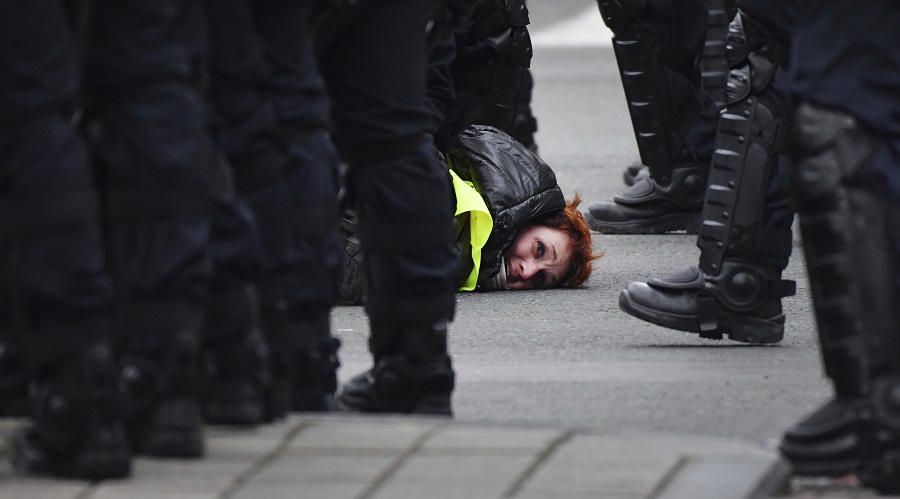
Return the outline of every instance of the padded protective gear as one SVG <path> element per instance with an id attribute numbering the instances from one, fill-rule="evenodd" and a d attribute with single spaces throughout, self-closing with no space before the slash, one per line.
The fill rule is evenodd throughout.
<path id="1" fill-rule="evenodd" d="M 651 9 L 645 9 L 647 1 L 598 0 L 598 5 L 604 21 L 614 34 L 613 45 L 642 163 L 648 166 L 654 180 L 662 185 L 668 185 L 672 179 L 673 164 L 676 156 L 683 145 L 683 134 L 700 109 L 700 73 L 697 60 L 690 59 L 680 50 L 675 50 L 668 46 L 673 40 L 666 40 L 657 19 L 646 15 Z M 697 92 L 696 99 L 687 99 L 683 102 L 675 102 L 672 90 L 675 86 L 671 80 L 672 75 L 686 80 Z M 703 9 L 696 14 L 705 14 L 705 9 L 698 4 L 691 6 L 682 6 L 679 15 L 694 16 L 694 12 L 688 7 Z"/>
<path id="2" fill-rule="evenodd" d="M 898 366 L 896 326 L 898 322 L 897 293 L 893 279 L 896 271 L 895 257 L 897 209 L 871 191 L 859 186 L 860 175 L 875 146 L 874 139 L 850 114 L 804 103 L 799 105 L 794 116 L 794 127 L 797 147 L 793 183 L 798 210 L 826 374 L 833 379 L 838 396 L 856 396 L 868 393 L 872 377 L 881 372 L 895 372 Z"/>
<path id="3" fill-rule="evenodd" d="M 898 455 L 900 448 L 900 378 L 895 375 L 874 379 L 869 394 L 857 397 L 839 397 L 828 402 L 787 431 L 779 447 L 780 453 L 790 461 L 794 474 L 804 476 L 842 476 L 853 473 L 858 475 L 861 485 L 872 488 L 882 493 L 895 494 L 900 493 L 900 480 L 897 475 Z"/>
<path id="4" fill-rule="evenodd" d="M 389 412 L 452 415 L 451 394 L 455 385 L 455 376 L 447 350 L 447 323 L 437 323 L 430 326 L 398 330 L 373 329 L 369 343 L 375 362 L 373 368 L 355 377 L 343 387 L 337 398 L 337 407 L 344 411 L 367 412 Z"/>
<path id="5" fill-rule="evenodd" d="M 199 393 L 199 367 L 200 355 L 199 342 L 195 331 L 182 330 L 164 345 L 143 345 L 133 339 L 119 360 L 119 387 L 121 404 L 127 428 L 130 432 L 135 452 L 149 456 L 172 457 L 201 457 L 205 451 L 202 410 L 198 401 Z"/>
<path id="6" fill-rule="evenodd" d="M 783 339 L 784 327 L 781 298 L 795 294 L 795 282 L 781 279 L 781 272 L 792 250 L 792 231 L 765 220 L 764 213 L 770 181 L 781 142 L 782 129 L 775 99 L 781 98 L 773 91 L 766 91 L 776 66 L 772 61 L 765 61 L 772 73 L 763 75 L 764 81 L 758 85 L 749 79 L 758 75 L 751 68 L 758 56 L 752 53 L 736 60 L 738 65 L 729 74 L 728 105 L 720 116 L 711 168 L 703 204 L 702 221 L 697 243 L 701 251 L 698 267 L 663 279 L 654 279 L 646 283 L 632 283 L 620 294 L 620 307 L 629 314 L 666 327 L 698 333 L 702 338 L 719 339 L 726 335 L 733 340 L 754 343 L 774 343 Z M 734 37 L 743 34 L 741 17 L 737 16 L 731 31 Z"/>
<path id="7" fill-rule="evenodd" d="M 97 480 L 124 477 L 131 473 L 131 455 L 116 405 L 113 355 L 108 345 L 92 345 L 84 348 L 80 353 L 57 368 L 52 376 L 36 380 L 34 393 L 33 424 L 19 431 L 14 438 L 11 461 L 14 468 L 29 473 L 46 473 L 58 476 Z"/>
<path id="8" fill-rule="evenodd" d="M 692 267 L 663 279 L 653 279 L 646 283 L 633 282 L 620 294 L 619 307 L 631 315 L 668 328 L 697 333 L 706 339 L 721 339 L 726 336 L 735 341 L 750 343 L 777 343 L 783 338 L 784 320 L 780 298 L 794 293 L 794 282 L 780 280 L 780 272 L 748 261 L 728 260 L 719 275 L 711 275 Z"/>
<path id="9" fill-rule="evenodd" d="M 725 89 L 728 76 L 728 61 L 726 57 L 726 39 L 730 22 L 735 13 L 735 0 L 706 0 L 705 2 L 709 10 L 709 15 L 703 54 L 700 64 L 704 91 L 711 96 L 716 103 L 717 107 L 721 108 L 725 107 Z"/>
<path id="10" fill-rule="evenodd" d="M 703 221 L 697 244 L 701 250 L 700 267 L 709 274 L 717 274 L 726 255 L 752 255 L 757 258 L 770 256 L 786 258 L 791 253 L 791 231 L 787 229 L 773 229 L 760 226 L 770 176 L 781 140 L 781 124 L 773 109 L 764 101 L 752 96 L 729 105 L 720 117 L 716 149 L 713 157 L 703 210 Z"/>

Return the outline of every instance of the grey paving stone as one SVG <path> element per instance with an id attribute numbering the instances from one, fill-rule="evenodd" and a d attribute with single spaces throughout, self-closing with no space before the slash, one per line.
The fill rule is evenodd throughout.
<path id="1" fill-rule="evenodd" d="M 32 477 L 17 475 L 10 468 L 8 461 L 4 458 L 0 458 L 0 499 L 72 499 L 77 497 L 90 486 L 82 482 L 78 481 L 49 478 Z"/>
<path id="2" fill-rule="evenodd" d="M 565 431 L 548 429 L 516 428 L 497 426 L 448 426 L 440 429 L 421 446 L 424 451 L 442 451 L 462 449 L 466 451 L 482 450 L 497 451 L 504 451 L 517 450 L 532 451 L 545 448 L 558 438 L 564 435 Z"/>
<path id="3" fill-rule="evenodd" d="M 788 468 L 776 460 L 747 459 L 747 457 L 733 457 L 727 461 L 690 460 L 684 464 L 655 499 L 747 499 L 769 497 L 780 483 L 784 483 L 788 478 Z"/>
<path id="4" fill-rule="evenodd" d="M 309 483 L 255 482 L 246 487 L 241 489 L 231 499 L 354 499 L 358 498 L 363 489 L 357 484 Z"/>
<path id="5" fill-rule="evenodd" d="M 231 463 L 208 459 L 198 460 L 171 460 L 139 458 L 134 460 L 132 477 L 128 480 L 104 482 L 97 486 L 97 490 L 111 497 L 128 498 L 131 494 L 156 495 L 168 497 L 181 495 L 190 496 L 214 497 L 226 490 L 234 479 L 247 469 L 247 465 Z"/>
<path id="6" fill-rule="evenodd" d="M 207 448 L 206 459 L 228 459 L 234 461 L 238 461 L 242 459 L 251 461 L 274 451 L 278 448 L 281 442 L 280 440 L 260 439 L 250 436 L 218 436 L 207 439 Z"/>
<path id="7" fill-rule="evenodd" d="M 376 492 L 372 498 L 385 499 L 393 499 L 410 497 L 427 498 L 472 498 L 485 499 L 502 497 L 503 493 L 508 490 L 531 464 L 533 460 L 532 456 L 526 455 L 491 456 L 476 455 L 462 456 L 447 456 L 423 454 L 414 456 L 407 460 Z"/>
<path id="8" fill-rule="evenodd" d="M 766 459 L 771 459 L 775 454 L 762 448 L 750 445 L 745 441 L 736 441 L 720 438 L 712 438 L 698 435 L 640 434 L 619 434 L 608 438 L 619 440 L 626 446 L 637 446 L 641 448 L 650 448 L 670 452 L 678 452 L 695 456 L 716 457 L 728 458 L 736 455 L 743 456 L 756 456 Z"/>
<path id="9" fill-rule="evenodd" d="M 584 492 L 574 491 L 568 490 L 563 493 L 557 491 L 531 490 L 514 495 L 512 499 L 646 499 L 645 495 L 641 493 L 636 493 L 609 491 L 603 491 L 601 494 L 596 491 Z"/>
<path id="10" fill-rule="evenodd" d="M 360 416 L 355 418 L 346 418 L 324 419 L 299 433 L 290 444 L 290 448 L 321 448 L 337 450 L 344 449 L 362 450 L 369 449 L 405 449 L 409 447 L 433 427 L 442 423 L 423 421 L 415 419 L 374 420 L 368 421 Z"/>
<path id="11" fill-rule="evenodd" d="M 661 481 L 683 458 L 679 452 L 660 452 L 640 445 L 632 446 L 620 438 L 595 435 L 577 435 L 556 449 L 523 485 L 522 493 L 535 493 L 557 491 L 560 498 L 571 492 L 597 492 L 642 495 L 649 494 Z"/>
<path id="12" fill-rule="evenodd" d="M 99 487 L 88 497 L 91 499 L 217 499 L 221 496 L 217 494 L 203 494 L 178 492 L 174 493 L 165 491 L 124 491 L 118 488 Z"/>
<path id="13" fill-rule="evenodd" d="M 261 481 L 272 482 L 289 482 L 306 484 L 315 483 L 355 483 L 364 484 L 374 481 L 394 463 L 395 458 L 390 456 L 305 455 L 294 451 L 283 456 L 254 476 L 249 483 Z"/>
<path id="14" fill-rule="evenodd" d="M 213 425 L 206 427 L 206 434 L 209 439 L 232 438 L 250 438 L 262 441 L 281 441 L 289 433 L 307 420 L 296 416 L 293 416 L 285 421 L 278 422 L 270 425 L 264 425 L 256 427 L 233 427 Z"/>

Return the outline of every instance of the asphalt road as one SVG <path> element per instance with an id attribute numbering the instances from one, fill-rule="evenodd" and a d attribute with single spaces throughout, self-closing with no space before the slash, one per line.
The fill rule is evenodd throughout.
<path id="1" fill-rule="evenodd" d="M 771 447 L 785 429 L 831 396 L 830 384 L 822 374 L 801 251 L 795 233 L 795 250 L 785 277 L 797 280 L 798 295 L 784 300 L 787 315 L 786 338 L 776 346 L 750 346 L 733 342 L 704 340 L 690 334 L 660 328 L 631 317 L 618 309 L 618 293 L 628 282 L 666 275 L 698 261 L 694 235 L 613 236 L 594 234 L 593 245 L 604 253 L 585 289 L 460 294 L 456 319 L 451 326 L 451 351 L 459 379 L 454 401 L 456 418 L 466 421 L 519 423 L 593 427 L 616 432 L 662 432 L 736 438 Z M 536 82 L 533 106 L 539 123 L 538 143 L 540 155 L 554 168 L 567 198 L 578 192 L 587 203 L 610 198 L 622 189 L 621 170 L 638 156 L 612 49 L 604 42 L 605 28 L 597 13 L 595 29 L 583 14 L 596 6 L 591 0 L 533 0 L 530 4 L 535 51 L 532 67 Z M 366 348 L 367 323 L 360 307 L 340 307 L 333 312 L 333 326 L 343 341 L 341 378 L 346 379 L 372 364 Z"/>

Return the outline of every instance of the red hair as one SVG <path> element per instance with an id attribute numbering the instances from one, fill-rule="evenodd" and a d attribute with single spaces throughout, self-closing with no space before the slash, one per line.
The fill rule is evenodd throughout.
<path id="1" fill-rule="evenodd" d="M 572 201 L 567 201 L 565 209 L 550 212 L 542 215 L 531 221 L 533 225 L 546 227 L 560 231 L 569 236 L 572 244 L 573 255 L 565 276 L 557 283 L 557 287 L 561 286 L 568 287 L 578 287 L 587 281 L 592 271 L 592 261 L 601 258 L 605 253 L 593 253 L 590 229 L 582 214 L 577 208 L 582 200 L 577 193 Z"/>

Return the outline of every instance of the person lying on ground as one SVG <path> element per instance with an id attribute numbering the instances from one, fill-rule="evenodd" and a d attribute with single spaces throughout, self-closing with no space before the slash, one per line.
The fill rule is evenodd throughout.
<path id="1" fill-rule="evenodd" d="M 460 134 L 447 150 L 445 158 L 456 206 L 455 222 L 456 240 L 461 262 L 458 291 L 488 291 L 579 287 L 587 281 L 593 269 L 593 261 L 604 255 L 593 251 L 590 231 L 578 207 L 582 199 L 576 194 L 570 201 L 565 199 L 552 169 L 535 154 L 500 130 L 485 125 L 472 125 Z M 353 210 L 348 210 L 339 224 L 346 252 L 344 275 L 339 295 L 340 304 L 362 304 L 365 294 L 363 264 Z"/>

